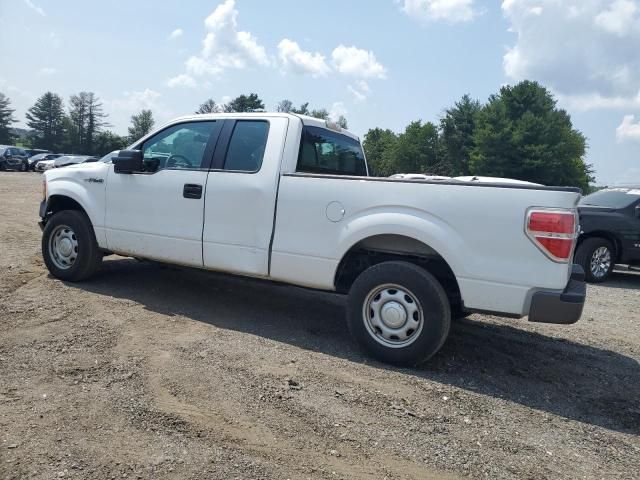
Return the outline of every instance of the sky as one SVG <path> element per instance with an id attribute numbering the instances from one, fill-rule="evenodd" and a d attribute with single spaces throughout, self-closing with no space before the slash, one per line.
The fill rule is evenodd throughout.
<path id="1" fill-rule="evenodd" d="M 362 136 L 370 128 L 379 127 L 401 132 L 411 120 L 439 121 L 445 110 L 466 93 L 484 102 L 502 86 L 526 79 L 536 80 L 550 89 L 588 140 L 587 162 L 594 166 L 598 185 L 640 182 L 640 0 L 363 0 L 192 0 L 175 3 L 148 0 L 96 2 L 81 0 L 0 0 L 0 91 L 10 97 L 19 126 L 25 126 L 25 114 L 37 97 L 49 89 L 65 98 L 80 91 L 94 91 L 100 98 L 115 133 L 126 134 L 131 115 L 146 107 L 152 109 L 158 125 L 180 115 L 191 113 L 209 97 L 220 103 L 243 93 L 257 92 L 271 111 L 285 97 L 297 105 L 310 101 L 310 108 L 327 108 L 333 116 L 346 115 L 351 131 Z"/>

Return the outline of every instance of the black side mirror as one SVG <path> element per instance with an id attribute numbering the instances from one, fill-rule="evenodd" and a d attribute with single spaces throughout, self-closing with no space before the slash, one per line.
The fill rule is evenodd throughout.
<path id="1" fill-rule="evenodd" d="M 114 169 L 115 173 L 126 173 L 143 172 L 143 156 L 141 150 L 123 150 L 119 152 L 118 156 L 113 158 L 112 161 L 114 165 Z"/>

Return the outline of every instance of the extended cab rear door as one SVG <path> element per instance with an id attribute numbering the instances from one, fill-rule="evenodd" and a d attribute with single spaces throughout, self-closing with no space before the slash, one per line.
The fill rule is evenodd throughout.
<path id="1" fill-rule="evenodd" d="M 105 226 L 108 249 L 118 253 L 199 267 L 203 266 L 202 253 L 202 236 L 204 209 L 204 191 L 213 154 L 224 120 L 193 120 L 174 124 L 158 132 L 134 147 L 143 151 L 145 172 L 135 173 L 115 173 L 113 164 L 107 177 Z"/>
<path id="2" fill-rule="evenodd" d="M 289 120 L 284 116 L 242 117 L 227 119 L 216 148 L 211 172 L 209 173 L 206 188 L 204 229 L 202 234 L 204 265 L 207 268 L 254 276 L 267 276 L 269 272 L 269 253 L 273 229 L 280 169 Z"/>

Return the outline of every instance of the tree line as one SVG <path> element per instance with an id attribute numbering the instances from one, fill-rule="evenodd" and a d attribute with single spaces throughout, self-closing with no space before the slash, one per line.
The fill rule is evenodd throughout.
<path id="1" fill-rule="evenodd" d="M 585 163 L 586 140 L 583 134 L 574 128 L 567 112 L 558 108 L 553 94 L 536 82 L 524 81 L 512 86 L 504 86 L 484 104 L 465 95 L 444 113 L 438 123 L 418 121 L 411 122 L 400 134 L 387 129 L 373 128 L 366 133 L 363 144 L 372 173 L 377 176 L 388 176 L 398 173 L 420 173 L 451 176 L 477 175 L 514 178 L 549 185 L 577 186 L 587 190 L 594 180 L 592 166 Z M 30 147 L 62 152 L 101 155 L 124 147 L 151 131 L 155 123 L 151 110 L 143 110 L 132 116 L 127 136 L 120 136 L 111 131 L 101 102 L 93 92 L 81 92 L 70 97 L 67 110 L 61 97 L 53 92 L 45 92 L 26 113 L 27 124 L 31 130 L 26 141 Z M 194 113 L 243 112 L 265 111 L 265 104 L 256 93 L 241 95 L 222 105 L 209 98 Z M 11 126 L 16 120 L 8 98 L 0 92 L 0 144 L 12 144 Z M 276 105 L 275 111 L 307 115 L 327 120 L 331 115 L 326 108 L 311 109 L 308 102 L 297 107 L 286 98 Z M 343 128 L 348 128 L 347 118 L 341 116 L 335 121 Z"/>
<path id="2" fill-rule="evenodd" d="M 366 133 L 363 143 L 370 167 L 376 176 L 387 176 L 398 173 L 419 173 L 450 176 L 485 176 L 513 178 L 548 185 L 578 186 L 586 191 L 594 180 L 592 166 L 585 163 L 586 137 L 574 127 L 567 112 L 558 108 L 553 95 L 537 82 L 524 81 L 512 86 L 504 86 L 484 104 L 465 95 L 444 113 L 438 124 L 414 120 L 400 135 L 388 129 L 373 128 Z"/>

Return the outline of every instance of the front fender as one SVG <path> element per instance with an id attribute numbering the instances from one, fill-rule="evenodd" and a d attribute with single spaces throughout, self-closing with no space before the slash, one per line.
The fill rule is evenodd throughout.
<path id="1" fill-rule="evenodd" d="M 105 182 L 106 172 L 102 170 L 105 164 L 99 165 L 92 164 L 92 168 L 73 168 L 67 167 L 48 171 L 44 174 L 47 185 L 47 198 L 48 208 L 53 197 L 65 197 L 71 199 L 83 209 L 89 218 L 94 228 L 99 245 L 104 245 L 104 232 L 106 183 Z"/>

